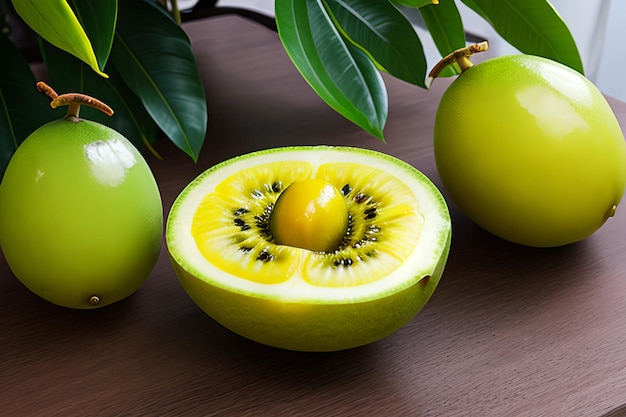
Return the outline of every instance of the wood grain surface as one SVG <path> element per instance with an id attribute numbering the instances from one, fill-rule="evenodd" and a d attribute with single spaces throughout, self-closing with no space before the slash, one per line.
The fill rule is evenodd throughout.
<path id="1" fill-rule="evenodd" d="M 127 300 L 92 312 L 64 309 L 45 302 L 22 287 L 0 257 L 0 416 L 551 416 L 582 416 L 621 415 L 626 398 L 626 212 L 621 210 L 599 231 L 585 241 L 557 249 L 531 249 L 503 242 L 474 226 L 448 199 L 453 219 L 453 243 L 447 269 L 431 301 L 409 325 L 380 342 L 347 351 L 319 354 L 291 352 L 263 346 L 234 335 L 200 311 L 182 289 L 168 261 L 165 245 L 155 269 L 144 286 Z M 275 32 L 240 17 L 224 16 L 184 24 L 192 41 L 208 96 L 210 125 L 206 144 L 197 165 L 163 139 L 158 145 L 163 161 L 146 154 L 161 188 L 165 215 L 182 187 L 202 171 L 223 159 L 254 150 L 284 145 L 303 144 L 353 145 L 380 150 L 406 160 L 439 184 L 432 153 L 433 120 L 438 101 L 449 80 L 437 80 L 429 92 L 387 77 L 391 115 L 385 131 L 387 144 L 374 139 L 329 109 L 308 87 L 286 57 Z M 626 127 L 626 104 L 610 100 L 622 124 Z"/>

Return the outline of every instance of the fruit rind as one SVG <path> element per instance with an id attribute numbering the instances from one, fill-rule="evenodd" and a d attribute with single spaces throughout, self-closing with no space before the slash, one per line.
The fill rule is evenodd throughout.
<path id="1" fill-rule="evenodd" d="M 405 288 L 396 290 L 386 296 L 366 301 L 345 302 L 340 304 L 316 304 L 304 302 L 290 302 L 278 303 L 274 300 L 261 298 L 251 294 L 236 293 L 214 285 L 206 285 L 206 281 L 195 276 L 172 260 L 176 272 L 185 290 L 196 304 L 207 314 L 228 329 L 244 337 L 260 343 L 288 350 L 318 352 L 343 350 L 358 347 L 383 339 L 400 329 L 418 313 L 431 297 L 437 286 L 443 273 L 449 251 L 451 234 L 448 234 L 440 261 L 430 277 L 421 277 Z"/>

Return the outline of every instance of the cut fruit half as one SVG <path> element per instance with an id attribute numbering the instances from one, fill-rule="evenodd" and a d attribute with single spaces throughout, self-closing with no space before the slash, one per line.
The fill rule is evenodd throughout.
<path id="1" fill-rule="evenodd" d="M 431 296 L 440 279 L 447 259 L 451 238 L 451 221 L 445 201 L 431 181 L 412 166 L 388 155 L 364 149 L 345 147 L 310 146 L 279 148 L 251 153 L 225 161 L 207 170 L 188 185 L 174 202 L 168 218 L 166 240 L 172 263 L 183 286 L 194 302 L 211 317 L 236 333 L 261 343 L 291 350 L 324 351 L 347 349 L 376 341 L 396 331 L 415 316 Z M 275 203 L 283 190 L 293 183 L 313 178 L 325 181 L 341 192 L 348 210 L 347 222 L 328 222 L 347 225 L 343 239 L 333 251 L 317 251 L 277 244 L 270 230 L 270 221 Z M 320 227 L 320 236 L 327 232 Z M 345 215 L 345 209 L 336 215 Z"/>

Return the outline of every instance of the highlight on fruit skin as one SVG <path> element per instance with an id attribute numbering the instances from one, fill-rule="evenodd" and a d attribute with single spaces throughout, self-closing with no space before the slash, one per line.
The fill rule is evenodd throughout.
<path id="1" fill-rule="evenodd" d="M 79 117 L 80 105 L 89 105 L 112 115 L 112 110 L 97 99 L 76 93 L 59 95 L 43 82 L 36 87 L 52 99 L 52 108 L 67 104 L 68 110 L 64 118 L 47 123 L 36 130 L 20 144 L 10 161 L 0 184 L 0 246 L 7 262 L 16 277 L 31 291 L 49 302 L 65 307 L 79 309 L 99 308 L 117 302 L 135 292 L 147 279 L 160 254 L 163 230 L 163 213 L 159 189 L 148 165 L 136 148 L 123 136 L 111 128 Z"/>
<path id="2" fill-rule="evenodd" d="M 388 155 L 359 148 L 320 146 L 297 146 L 258 151 L 228 160 L 210 168 L 195 179 L 180 193 L 171 208 L 166 225 L 166 241 L 170 259 L 182 285 L 193 301 L 209 316 L 239 335 L 270 346 L 299 351 L 332 351 L 352 348 L 377 341 L 395 332 L 411 320 L 428 301 L 440 280 L 446 263 L 451 241 L 451 221 L 445 200 L 430 180 L 412 166 Z M 278 244 L 272 235 L 270 221 L 274 207 L 282 192 L 291 184 L 317 178 L 331 184 L 340 192 L 348 211 L 348 224 L 343 238 L 335 250 L 319 251 Z M 340 217 L 346 214 L 341 210 L 336 210 Z M 319 234 L 326 232 L 320 224 Z"/>
<path id="3" fill-rule="evenodd" d="M 464 63 L 464 70 L 448 88 L 442 97 L 436 114 L 434 132 L 434 151 L 437 168 L 444 187 L 451 198 L 467 216 L 482 228 L 499 237 L 518 244 L 536 247 L 562 246 L 582 240 L 592 235 L 615 213 L 626 187 L 626 145 L 620 125 L 605 97 L 587 78 L 570 68 L 546 58 L 522 54 L 496 57 L 472 66 L 469 57 L 473 52 L 469 47 L 443 59 L 444 65 L 455 61 L 458 55 Z"/>

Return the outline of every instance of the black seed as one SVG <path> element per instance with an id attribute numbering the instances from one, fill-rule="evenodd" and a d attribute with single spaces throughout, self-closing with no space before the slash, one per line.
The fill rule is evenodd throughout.
<path id="1" fill-rule="evenodd" d="M 369 225 L 365 233 L 370 234 L 374 234 L 380 232 L 381 228 L 375 225 Z"/>
<path id="2" fill-rule="evenodd" d="M 283 187 L 282 184 L 283 183 L 279 181 L 275 181 L 272 185 L 271 188 L 273 192 L 277 193 L 281 191 Z"/>
<path id="3" fill-rule="evenodd" d="M 347 196 L 352 190 L 351 186 L 348 184 L 346 184 L 342 187 L 341 192 L 344 196 Z"/>
<path id="4" fill-rule="evenodd" d="M 370 207 L 364 210 L 364 214 L 371 214 L 376 212 L 376 208 L 374 207 Z"/>
<path id="5" fill-rule="evenodd" d="M 233 214 L 236 216 L 240 216 L 244 214 L 249 213 L 249 210 L 248 210 L 244 208 L 238 208 L 240 209 L 236 209 Z"/>
<path id="6" fill-rule="evenodd" d="M 336 259 L 333 264 L 337 267 L 340 266 L 347 267 L 352 265 L 353 264 L 353 260 L 349 258 L 343 258 L 339 259 Z"/>
<path id="7" fill-rule="evenodd" d="M 255 215 L 255 223 L 258 227 L 263 229 L 267 227 L 269 227 L 269 218 L 266 216 L 261 215 L 257 215 L 256 217 Z"/>
<path id="8" fill-rule="evenodd" d="M 274 260 L 274 255 L 270 254 L 267 250 L 268 249 L 263 249 L 259 254 L 257 258 L 256 259 L 261 261 L 264 262 L 269 262 L 273 260 Z"/>
<path id="9" fill-rule="evenodd" d="M 244 247 L 240 247 L 239 249 L 244 252 L 248 252 L 252 251 L 253 247 L 243 246 Z"/>
<path id="10" fill-rule="evenodd" d="M 239 218 L 235 218 L 233 221 L 233 222 L 236 226 L 240 227 L 240 230 L 243 231 L 250 230 L 251 228 L 252 227 L 243 220 L 244 219 Z"/>
<path id="11" fill-rule="evenodd" d="M 355 197 L 355 202 L 358 204 L 360 204 L 364 202 L 368 197 L 363 193 L 358 193 Z"/>
<path id="12" fill-rule="evenodd" d="M 365 220 L 369 220 L 375 218 L 377 214 L 376 214 L 375 210 L 374 212 L 366 213 L 365 213 L 366 215 L 364 217 Z"/>
<path id="13" fill-rule="evenodd" d="M 344 237 L 344 238 L 348 238 L 352 235 L 354 227 L 354 221 L 352 216 L 349 212 L 348 215 L 347 226 L 346 231 Z"/>
<path id="14" fill-rule="evenodd" d="M 254 198 L 262 198 L 264 194 L 260 191 L 256 189 L 253 192 L 252 190 L 251 196 Z"/>

